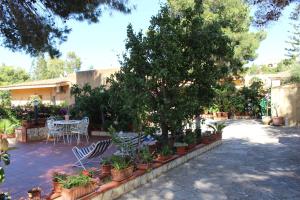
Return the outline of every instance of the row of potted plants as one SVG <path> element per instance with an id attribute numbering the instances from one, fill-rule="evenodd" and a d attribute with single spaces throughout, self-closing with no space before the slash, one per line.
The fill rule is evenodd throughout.
<path id="1" fill-rule="evenodd" d="M 114 181 L 120 182 L 129 178 L 134 174 L 134 170 L 150 171 L 157 162 L 160 165 L 165 163 L 172 159 L 175 153 L 180 156 L 185 154 L 189 151 L 193 150 L 197 144 L 201 143 L 208 144 L 222 138 L 222 131 L 225 126 L 223 123 L 219 125 L 212 125 L 213 130 L 212 134 L 206 134 L 201 137 L 201 133 L 195 131 L 187 130 L 184 135 L 182 142 L 176 142 L 172 145 L 163 145 L 165 146 L 154 145 L 149 148 L 149 146 L 139 149 L 135 156 L 121 156 L 113 155 L 110 157 L 103 159 L 100 168 L 100 174 L 98 177 L 89 171 L 83 170 L 79 175 L 69 175 L 58 173 L 53 174 L 53 187 L 54 193 L 61 195 L 65 200 L 72 200 L 86 195 L 92 192 L 97 188 L 97 184 L 103 184 L 103 180 Z M 94 179 L 96 178 L 101 178 L 101 180 Z"/>

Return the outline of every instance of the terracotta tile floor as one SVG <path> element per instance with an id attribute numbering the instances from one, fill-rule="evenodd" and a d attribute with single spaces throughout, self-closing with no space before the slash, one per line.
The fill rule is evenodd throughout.
<path id="1" fill-rule="evenodd" d="M 71 166 L 77 160 L 70 149 L 77 144 L 67 144 L 59 143 L 54 146 L 52 142 L 47 143 L 43 141 L 41 142 L 35 142 L 23 144 L 17 144 L 16 149 L 10 150 L 11 158 L 11 164 L 5 167 L 6 180 L 0 187 L 0 191 L 5 191 L 10 193 L 13 199 L 18 199 L 21 197 L 27 197 L 27 191 L 33 187 L 38 186 L 42 188 L 43 194 L 48 194 L 51 190 L 51 176 L 54 171 L 62 171 L 70 173 L 81 169 Z M 103 156 L 111 155 L 116 150 L 112 146 Z M 94 137 L 90 139 L 90 143 L 104 139 L 103 137 Z M 88 167 L 98 167 L 98 163 L 88 164 Z M 86 146 L 85 140 L 81 146 Z"/>

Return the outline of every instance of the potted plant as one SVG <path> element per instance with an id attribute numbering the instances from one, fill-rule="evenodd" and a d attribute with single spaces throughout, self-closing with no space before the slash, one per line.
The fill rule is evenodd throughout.
<path id="1" fill-rule="evenodd" d="M 205 144 L 210 144 L 211 142 L 211 132 L 207 131 L 204 133 L 203 134 L 202 139 L 202 143 Z"/>
<path id="2" fill-rule="evenodd" d="M 109 175 L 111 173 L 111 169 L 112 167 L 110 158 L 106 158 L 102 160 L 101 165 L 101 174 L 105 175 Z"/>
<path id="3" fill-rule="evenodd" d="M 5 119 L 1 119 L 0 122 L 0 133 L 2 137 L 2 138 L 6 138 L 8 140 L 9 144 L 14 145 L 16 144 L 15 129 L 17 127 L 18 123 L 11 121 L 13 120 Z"/>
<path id="4" fill-rule="evenodd" d="M 96 185 L 92 178 L 89 177 L 82 174 L 77 175 L 67 176 L 65 180 L 61 180 L 60 182 L 62 185 L 61 195 L 64 200 L 75 200 L 88 194 L 92 192 L 96 189 Z"/>
<path id="5" fill-rule="evenodd" d="M 189 150 L 194 148 L 196 145 L 197 140 L 197 136 L 195 132 L 189 132 L 188 134 L 187 132 L 184 138 L 184 141 L 187 145 L 188 143 L 188 148 Z"/>
<path id="6" fill-rule="evenodd" d="M 223 130 L 226 126 L 224 122 L 222 123 L 216 123 L 212 125 L 209 124 L 208 126 L 214 129 L 214 138 L 212 139 L 222 139 L 222 134 Z"/>
<path id="7" fill-rule="evenodd" d="M 151 168 L 152 166 L 153 157 L 150 152 L 148 147 L 146 147 L 142 149 L 141 150 L 139 154 L 139 161 L 137 165 L 137 168 L 140 170 L 147 170 Z"/>
<path id="8" fill-rule="evenodd" d="M 37 187 L 36 188 L 32 188 L 32 189 L 28 191 L 28 196 L 29 200 L 32 200 L 41 199 L 41 188 Z"/>
<path id="9" fill-rule="evenodd" d="M 279 105 L 275 104 L 272 104 L 273 110 L 275 111 L 276 115 L 277 116 L 273 116 L 272 119 L 272 124 L 275 126 L 280 126 L 284 124 L 284 118 L 280 116 L 278 116 L 278 111 Z"/>
<path id="10" fill-rule="evenodd" d="M 268 125 L 269 125 L 272 120 L 272 119 L 269 115 L 269 111 L 270 105 L 269 107 L 270 102 L 270 98 L 268 94 L 265 97 L 260 100 L 260 104 L 261 110 L 262 120 L 263 124 Z"/>
<path id="11" fill-rule="evenodd" d="M 188 144 L 183 142 L 176 142 L 175 144 L 174 142 L 174 147 L 176 147 L 176 151 L 178 155 L 183 155 L 187 153 L 187 148 Z"/>
<path id="12" fill-rule="evenodd" d="M 111 159 L 111 163 L 112 167 L 111 171 L 112 179 L 113 181 L 117 181 L 119 182 L 124 180 L 132 176 L 134 167 L 130 158 L 126 157 L 118 156 L 112 156 Z"/>
<path id="13" fill-rule="evenodd" d="M 164 145 L 166 146 L 163 146 L 159 152 L 157 157 L 157 161 L 162 162 L 163 162 L 171 158 L 173 152 L 172 151 L 168 145 Z"/>
<path id="14" fill-rule="evenodd" d="M 62 189 L 62 184 L 60 182 L 64 180 L 66 180 L 67 175 L 62 173 L 56 172 L 54 172 L 52 176 L 53 188 L 53 192 L 56 193 L 60 194 Z"/>

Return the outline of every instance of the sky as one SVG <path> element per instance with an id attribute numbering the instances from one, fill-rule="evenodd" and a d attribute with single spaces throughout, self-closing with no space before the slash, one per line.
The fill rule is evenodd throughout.
<path id="1" fill-rule="evenodd" d="M 135 31 L 146 30 L 150 23 L 151 16 L 156 15 L 161 5 L 165 0 L 130 0 L 137 8 L 131 12 L 133 13 L 127 15 L 114 11 L 110 14 L 109 12 L 103 14 L 98 24 L 91 24 L 75 22 L 69 22 L 72 31 L 69 35 L 67 42 L 63 43 L 59 48 L 62 53 L 62 59 L 69 51 L 73 51 L 82 59 L 82 69 L 88 69 L 92 66 L 95 68 L 110 68 L 119 66 L 119 56 L 125 51 L 126 29 L 128 24 L 131 23 Z M 268 34 L 266 39 L 261 44 L 259 49 L 257 50 L 258 56 L 254 63 L 257 64 L 265 64 L 277 62 L 284 58 L 286 41 L 289 34 L 288 31 L 291 26 L 290 26 L 287 14 L 285 14 L 279 21 L 269 24 L 266 30 Z M 13 52 L 5 48 L 0 46 L 0 64 L 16 66 L 24 68 L 29 72 L 34 58 L 21 52 Z M 284 13 L 288 14 L 291 8 L 287 8 Z"/>

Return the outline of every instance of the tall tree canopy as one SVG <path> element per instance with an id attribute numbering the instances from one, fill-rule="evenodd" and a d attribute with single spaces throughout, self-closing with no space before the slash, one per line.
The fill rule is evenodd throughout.
<path id="1" fill-rule="evenodd" d="M 67 27 L 66 22 L 71 19 L 79 21 L 86 21 L 90 23 L 94 23 L 98 21 L 104 9 L 116 10 L 125 13 L 129 13 L 130 11 L 127 0 L 75 0 L 77 1 L 63 0 L 56 1 L 50 0 L 2 0 L 0 6 L 0 36 L 2 44 L 13 51 L 22 50 L 34 56 L 36 56 L 41 53 L 48 52 L 51 57 L 61 55 L 56 45 L 67 40 L 67 35 L 71 29 Z"/>
<path id="2" fill-rule="evenodd" d="M 168 6 L 163 7 L 157 16 L 152 17 L 150 26 L 145 36 L 142 32 L 134 33 L 132 26 L 128 26 L 126 48 L 127 52 L 124 56 L 122 64 L 121 70 L 112 81 L 113 85 L 117 84 L 125 105 L 131 113 L 135 116 L 136 122 L 144 121 L 159 126 L 162 130 L 164 140 L 167 139 L 168 131 L 175 133 L 181 130 L 184 123 L 193 116 L 198 113 L 202 106 L 206 105 L 213 96 L 213 88 L 221 78 L 225 77 L 229 74 L 237 71 L 242 67 L 242 62 L 235 58 L 231 40 L 223 32 L 221 23 L 217 21 L 205 21 L 203 17 L 203 7 L 201 3 L 197 3 L 194 7 L 182 11 L 180 15 L 176 15 L 170 10 Z"/>
<path id="3" fill-rule="evenodd" d="M 222 31 L 230 38 L 235 49 L 235 57 L 239 60 L 244 64 L 253 60 L 257 56 L 256 51 L 259 46 L 260 42 L 265 38 L 265 32 L 259 32 L 255 33 L 253 32 L 249 32 L 249 28 L 251 23 L 250 10 L 249 5 L 242 0 L 204 0 L 203 3 L 204 12 L 203 13 L 203 18 L 206 23 L 219 23 L 222 27 Z M 194 0 L 168 0 L 170 5 L 175 12 L 179 12 L 187 8 L 195 6 Z"/>
<path id="4" fill-rule="evenodd" d="M 17 83 L 26 81 L 27 80 L 30 78 L 29 73 L 27 73 L 24 69 L 18 68 L 11 66 L 7 66 L 3 64 L 4 65 L 0 66 L 0 86 Z"/>
<path id="5" fill-rule="evenodd" d="M 45 59 L 45 57 L 43 56 L 39 56 L 34 64 L 33 69 L 33 74 L 32 72 L 33 79 L 41 80 L 42 79 L 47 79 L 56 78 L 80 70 L 81 66 L 81 59 L 73 52 L 69 52 L 65 60 L 57 58 L 51 58 Z"/>

